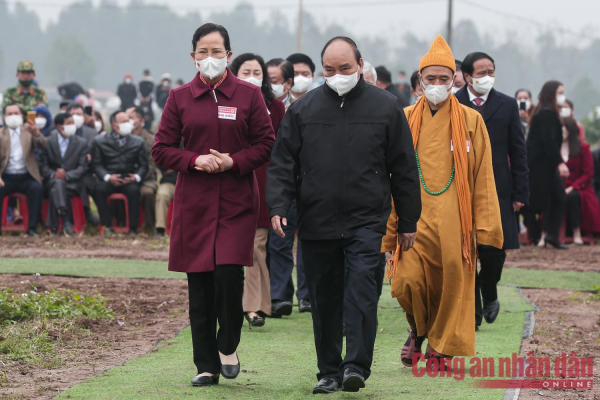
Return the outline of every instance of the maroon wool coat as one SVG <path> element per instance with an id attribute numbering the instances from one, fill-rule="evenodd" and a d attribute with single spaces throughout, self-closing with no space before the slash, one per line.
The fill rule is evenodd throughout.
<path id="1" fill-rule="evenodd" d="M 600 232 L 600 207 L 599 202 L 592 185 L 592 180 L 594 176 L 594 163 L 589 144 L 582 142 L 580 151 L 578 157 L 570 157 L 566 164 L 568 166 L 570 174 L 569 178 L 564 181 L 565 188 L 572 187 L 579 192 L 581 199 L 581 212 L 582 216 L 581 223 L 581 227 L 584 231 L 593 232 Z"/>
<path id="2" fill-rule="evenodd" d="M 266 200 L 266 179 L 268 166 L 269 162 L 255 171 L 260 195 L 260 210 L 258 224 L 258 228 L 271 228 L 270 216 L 268 206 Z M 274 99 L 269 108 L 270 116 L 274 132 L 277 133 L 280 124 L 285 114 L 285 107 L 284 103 L 277 99 Z"/>
<path id="3" fill-rule="evenodd" d="M 202 272 L 213 271 L 216 265 L 233 264 L 251 266 L 253 262 L 253 247 L 259 211 L 259 193 L 254 171 L 268 162 L 275 136 L 260 88 L 237 78 L 229 69 L 227 77 L 215 91 L 217 103 L 211 90 L 201 81 L 198 73 L 192 81 L 171 91 L 163 113 L 152 150 L 152 155 L 157 165 L 179 172 L 175 190 L 168 270 L 182 272 Z M 240 170 L 213 174 L 188 169 L 194 156 L 210 154 L 210 149 L 230 154 Z M 231 108 L 219 110 L 224 114 L 232 108 L 236 109 L 235 119 L 223 119 L 218 117 L 219 107 Z M 179 148 L 182 137 L 184 149 Z"/>

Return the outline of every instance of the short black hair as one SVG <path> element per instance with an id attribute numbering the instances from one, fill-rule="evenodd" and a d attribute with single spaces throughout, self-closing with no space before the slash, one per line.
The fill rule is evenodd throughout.
<path id="1" fill-rule="evenodd" d="M 292 85 L 293 87 L 294 73 L 293 65 L 292 63 L 281 58 L 274 58 L 266 63 L 266 68 L 273 67 L 278 67 L 281 69 L 284 82 L 289 81 L 287 80 L 292 79 Z"/>
<path id="2" fill-rule="evenodd" d="M 123 113 L 125 112 L 119 109 L 111 114 L 109 120 L 111 124 L 116 122 L 116 117 L 119 113 Z"/>
<path id="3" fill-rule="evenodd" d="M 455 58 L 456 71 L 457 71 L 461 70 L 462 72 L 462 62 L 460 60 L 456 60 Z"/>
<path id="4" fill-rule="evenodd" d="M 474 63 L 482 59 L 489 59 L 493 64 L 495 69 L 495 63 L 492 57 L 485 53 L 481 52 L 473 52 L 468 54 L 463 61 L 461 66 L 461 70 L 464 74 L 468 74 L 472 76 L 474 69 Z"/>
<path id="5" fill-rule="evenodd" d="M 134 111 L 138 116 L 138 117 L 143 119 L 145 115 L 145 113 L 142 107 L 140 106 L 132 106 L 128 108 L 128 110 L 132 108 L 134 109 Z"/>
<path id="6" fill-rule="evenodd" d="M 150 74 L 150 70 L 148 69 L 146 69 L 142 72 L 145 74 Z"/>
<path id="7" fill-rule="evenodd" d="M 224 40 L 225 49 L 230 52 L 231 50 L 230 40 L 228 32 L 224 26 L 212 23 L 205 23 L 197 29 L 194 33 L 192 40 L 192 51 L 196 52 L 196 46 L 198 41 L 203 37 L 211 33 L 216 32 L 220 33 Z"/>
<path id="8" fill-rule="evenodd" d="M 405 76 L 406 76 L 406 72 L 402 70 L 397 73 Z"/>
<path id="9" fill-rule="evenodd" d="M 70 102 L 68 106 L 67 107 L 66 112 L 69 113 L 74 109 L 80 109 L 84 110 L 84 108 L 81 104 L 74 102 Z"/>
<path id="10" fill-rule="evenodd" d="M 6 111 L 7 107 L 13 106 L 17 106 L 22 114 L 24 113 L 22 108 L 19 104 L 15 103 L 8 103 L 10 104 L 6 104 L 3 108 L 3 115 L 6 115 Z"/>
<path id="11" fill-rule="evenodd" d="M 515 92 L 515 96 L 514 97 L 516 98 L 519 92 L 524 92 L 528 93 L 529 96 L 532 101 L 533 99 L 533 97 L 531 91 L 527 89 L 519 89 Z"/>
<path id="12" fill-rule="evenodd" d="M 60 102 L 59 107 L 59 108 L 68 107 L 68 105 L 72 102 L 69 100 L 64 100 Z"/>
<path id="13" fill-rule="evenodd" d="M 379 66 L 375 68 L 377 75 L 377 79 L 381 82 L 385 84 L 388 84 L 392 82 L 392 79 L 390 71 L 384 66 Z"/>
<path id="14" fill-rule="evenodd" d="M 321 63 L 323 63 L 323 57 L 326 50 L 331 44 L 337 41 L 341 41 L 345 42 L 350 45 L 354 52 L 357 64 L 358 63 L 359 63 L 362 57 L 360 52 L 355 41 L 352 39 L 348 37 L 344 36 L 336 36 L 327 42 L 322 50 L 321 55 Z"/>
<path id="15" fill-rule="evenodd" d="M 413 72 L 410 78 L 410 83 L 413 90 L 414 92 L 416 89 L 418 81 L 418 77 L 419 71 L 417 70 Z"/>
<path id="16" fill-rule="evenodd" d="M 293 64 L 302 63 L 303 63 L 307 64 L 310 68 L 313 74 L 314 74 L 316 68 L 314 63 L 311 58 L 306 55 L 302 53 L 295 53 L 291 55 L 286 59 L 286 60 Z"/>
<path id="17" fill-rule="evenodd" d="M 64 125 L 64 121 L 68 118 L 72 118 L 72 115 L 68 113 L 60 113 L 54 117 L 54 125 Z"/>

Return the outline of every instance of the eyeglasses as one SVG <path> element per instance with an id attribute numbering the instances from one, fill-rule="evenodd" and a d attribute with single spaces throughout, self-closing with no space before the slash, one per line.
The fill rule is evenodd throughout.
<path id="1" fill-rule="evenodd" d="M 210 56 L 211 57 L 219 59 L 225 58 L 228 52 L 227 51 L 219 50 L 218 49 L 211 52 L 210 54 L 208 51 L 204 50 L 196 51 L 195 54 L 199 56 L 199 59 L 205 59 Z"/>

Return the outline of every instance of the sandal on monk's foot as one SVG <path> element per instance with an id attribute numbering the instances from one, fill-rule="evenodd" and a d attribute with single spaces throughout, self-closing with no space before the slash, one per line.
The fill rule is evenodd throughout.
<path id="1" fill-rule="evenodd" d="M 409 367 L 413 367 L 413 360 L 419 361 L 422 353 L 421 348 L 423 342 L 426 336 L 418 337 L 416 331 L 408 330 L 409 336 L 407 340 L 402 348 L 401 355 L 401 361 L 404 366 Z M 418 357 L 415 359 L 415 355 Z"/>
<path id="2" fill-rule="evenodd" d="M 451 362 L 453 356 L 449 356 L 443 355 L 437 352 L 433 351 L 434 352 L 428 352 L 425 357 L 426 361 L 426 367 L 428 372 L 435 373 L 441 372 L 448 373 L 452 373 L 452 369 Z"/>

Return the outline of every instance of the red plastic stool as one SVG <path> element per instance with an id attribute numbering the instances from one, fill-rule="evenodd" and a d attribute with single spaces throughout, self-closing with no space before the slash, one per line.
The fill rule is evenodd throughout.
<path id="1" fill-rule="evenodd" d="M 115 217 L 113 217 L 113 230 L 118 233 L 128 233 L 130 229 L 129 226 L 129 219 L 128 200 L 126 195 L 120 193 L 116 193 L 108 196 L 108 202 L 109 206 L 112 201 L 123 201 L 125 210 L 125 226 L 121 227 L 117 226 L 117 222 Z"/>
<path id="2" fill-rule="evenodd" d="M 173 207 L 174 203 L 175 202 L 171 201 L 169 206 L 167 218 L 166 222 L 166 226 L 165 231 L 167 235 L 170 235 L 171 234 L 172 226 L 172 221 Z"/>
<path id="3" fill-rule="evenodd" d="M 24 194 L 19 193 L 15 193 L 4 197 L 2 208 L 2 222 L 1 220 L 2 231 L 7 232 L 27 232 L 29 219 L 28 207 L 27 198 Z M 7 217 L 9 198 L 13 197 L 18 198 L 19 210 L 23 218 L 23 224 L 15 225 L 11 222 L 7 222 Z"/>
<path id="4" fill-rule="evenodd" d="M 566 244 L 573 243 L 573 238 L 566 235 L 567 225 L 567 220 L 566 215 L 563 219 L 559 233 L 559 239 L 558 237 L 559 242 Z M 582 237 L 583 243 L 593 246 L 595 243 L 593 232 L 587 232 L 582 230 Z"/>
<path id="5" fill-rule="evenodd" d="M 73 230 L 79 234 L 83 232 L 85 228 L 86 224 L 85 214 L 81 198 L 78 196 L 72 196 L 71 199 L 71 206 L 73 217 Z M 44 199 L 42 206 L 42 216 L 46 226 L 48 222 L 49 212 L 49 199 Z M 62 230 L 62 219 L 59 219 L 59 232 L 63 231 Z"/>

